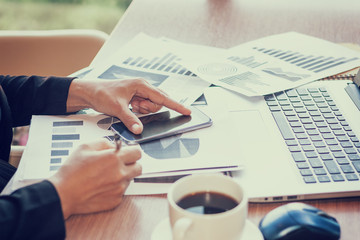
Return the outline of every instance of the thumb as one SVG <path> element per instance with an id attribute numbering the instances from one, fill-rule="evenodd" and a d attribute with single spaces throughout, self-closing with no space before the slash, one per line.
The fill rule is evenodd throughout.
<path id="1" fill-rule="evenodd" d="M 135 134 L 140 134 L 143 130 L 143 125 L 137 116 L 128 108 L 126 108 L 122 113 L 122 115 L 117 117 L 124 123 L 124 124 L 129 130 Z"/>

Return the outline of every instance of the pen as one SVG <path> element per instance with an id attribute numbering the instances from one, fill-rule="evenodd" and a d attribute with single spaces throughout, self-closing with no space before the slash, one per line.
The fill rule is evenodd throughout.
<path id="1" fill-rule="evenodd" d="M 119 135 L 117 134 L 115 134 L 114 139 L 115 145 L 116 143 L 115 152 L 118 152 L 120 150 L 122 143 L 122 142 Z"/>

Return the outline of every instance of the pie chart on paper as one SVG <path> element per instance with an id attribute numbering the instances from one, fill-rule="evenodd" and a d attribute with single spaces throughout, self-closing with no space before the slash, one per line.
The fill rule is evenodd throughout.
<path id="1" fill-rule="evenodd" d="M 144 152 L 151 157 L 155 159 L 163 159 L 182 158 L 186 158 L 190 157 L 194 155 L 198 152 L 200 143 L 199 138 L 187 137 L 183 137 L 182 134 L 177 135 L 145 143 L 140 144 Z M 189 136 L 191 135 L 186 135 Z"/>
<path id="2" fill-rule="evenodd" d="M 110 130 L 111 125 L 114 123 L 120 122 L 120 120 L 118 118 L 109 116 L 105 116 L 105 117 L 101 119 L 97 122 L 97 126 L 102 129 L 106 130 Z"/>

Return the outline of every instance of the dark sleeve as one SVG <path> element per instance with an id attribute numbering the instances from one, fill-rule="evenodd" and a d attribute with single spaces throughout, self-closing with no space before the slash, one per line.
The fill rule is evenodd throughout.
<path id="1" fill-rule="evenodd" d="M 6 76 L 0 75 L 0 83 L 6 95 L 10 107 L 14 126 L 27 125 L 29 124 L 32 115 L 55 114 L 66 114 L 66 103 L 68 95 L 68 91 L 71 83 L 74 78 L 58 77 L 23 76 Z"/>
<path id="2" fill-rule="evenodd" d="M 45 180 L 45 181 L 22 188 L 9 195 L 0 196 L 0 239 L 65 239 L 65 225 L 59 197 L 55 188 L 50 182 Z"/>

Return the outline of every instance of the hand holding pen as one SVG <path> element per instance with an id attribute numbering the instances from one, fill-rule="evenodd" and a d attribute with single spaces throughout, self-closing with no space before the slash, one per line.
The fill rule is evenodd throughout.
<path id="1" fill-rule="evenodd" d="M 115 145 L 116 143 L 115 152 L 117 152 L 121 149 L 122 143 L 120 136 L 117 134 L 115 134 L 114 139 Z"/>

